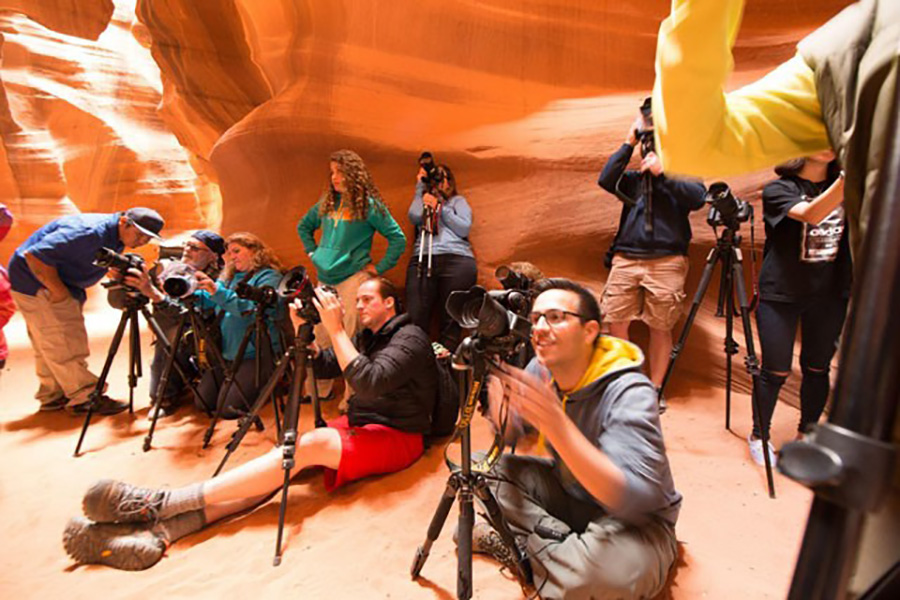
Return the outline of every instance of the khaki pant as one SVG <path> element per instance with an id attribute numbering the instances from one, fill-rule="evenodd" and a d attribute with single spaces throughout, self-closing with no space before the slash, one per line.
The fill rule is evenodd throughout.
<path id="1" fill-rule="evenodd" d="M 590 600 L 632 600 L 652 598 L 662 590 L 677 555 L 677 545 L 673 526 L 655 518 L 639 528 L 625 523 L 605 513 L 599 506 L 576 499 L 567 493 L 553 474 L 550 460 L 543 458 L 504 454 L 491 472 L 489 484 L 512 532 L 523 545 L 532 567 L 536 589 L 541 599 Z M 542 529 L 556 535 L 544 537 Z"/>
<path id="2" fill-rule="evenodd" d="M 98 379 L 88 368 L 89 345 L 82 312 L 82 304 L 72 296 L 59 303 L 50 303 L 48 291 L 42 288 L 35 297 L 13 291 L 12 296 L 27 325 L 27 330 L 35 355 L 35 368 L 40 386 L 34 397 L 44 405 L 63 396 L 67 397 L 72 405 L 86 402 Z"/>
<path id="3" fill-rule="evenodd" d="M 352 338 L 358 330 L 358 316 L 356 308 L 356 297 L 358 289 L 362 283 L 371 278 L 370 274 L 364 271 L 360 271 L 333 287 L 337 289 L 344 311 L 343 323 L 345 331 Z M 332 347 L 332 342 L 322 323 L 316 325 L 314 331 L 317 345 L 323 350 Z M 317 380 L 318 396 L 324 398 L 331 394 L 334 379 Z M 344 399 L 348 398 L 353 392 L 348 384 L 345 389 Z"/>
<path id="4" fill-rule="evenodd" d="M 610 323 L 625 323 L 640 319 L 652 328 L 665 331 L 671 330 L 680 318 L 685 297 L 684 287 L 689 265 L 687 257 L 679 255 L 647 259 L 635 259 L 616 254 L 613 260 L 612 268 L 601 298 L 601 310 L 604 321 Z"/>

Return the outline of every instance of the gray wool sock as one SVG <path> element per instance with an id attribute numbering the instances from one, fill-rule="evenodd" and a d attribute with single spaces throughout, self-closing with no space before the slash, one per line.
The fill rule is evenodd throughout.
<path id="1" fill-rule="evenodd" d="M 162 520 L 152 528 L 152 532 L 163 539 L 167 545 L 173 543 L 185 536 L 200 530 L 206 525 L 205 512 L 201 509 L 182 513 L 175 516 Z"/>
<path id="2" fill-rule="evenodd" d="M 190 485 L 165 491 L 163 501 L 158 513 L 159 519 L 167 519 L 183 513 L 203 509 L 205 506 L 202 483 L 196 483 Z"/>

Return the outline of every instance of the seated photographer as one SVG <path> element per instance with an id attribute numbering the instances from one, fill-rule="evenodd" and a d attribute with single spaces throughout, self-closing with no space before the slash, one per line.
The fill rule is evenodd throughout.
<path id="1" fill-rule="evenodd" d="M 180 260 L 166 260 L 160 262 L 159 267 L 149 272 L 134 273 L 125 277 L 125 283 L 137 289 L 153 302 L 153 315 L 171 345 L 175 342 L 173 338 L 177 331 L 180 315 L 184 305 L 178 298 L 169 297 L 164 290 L 166 280 L 172 276 L 192 276 L 193 271 L 200 271 L 212 279 L 216 279 L 224 263 L 225 241 L 219 234 L 208 230 L 197 230 L 184 244 Z M 166 388 L 163 392 L 161 400 L 161 414 L 172 414 L 178 406 L 185 384 L 177 370 L 173 368 L 170 372 Z M 159 381 L 167 360 L 167 355 L 162 344 L 156 342 L 150 369 L 150 396 L 153 405 L 160 400 L 158 396 Z M 179 346 L 178 362 L 185 373 L 195 373 L 195 368 L 190 360 L 194 352 L 191 344 L 183 340 Z M 213 318 L 204 320 L 207 327 L 214 326 L 214 313 L 207 311 Z"/>
<path id="2" fill-rule="evenodd" d="M 275 358 L 281 350 L 282 323 L 285 318 L 285 309 L 282 301 L 274 292 L 281 278 L 281 264 L 272 250 L 252 233 L 234 233 L 226 239 L 225 266 L 219 279 L 215 281 L 202 272 L 196 272 L 197 288 L 195 295 L 200 298 L 202 307 L 214 307 L 219 318 L 223 357 L 233 371 L 234 381 L 224 401 L 222 417 L 226 419 L 237 419 L 243 410 L 250 407 L 260 389 L 274 370 Z M 215 365 L 202 375 L 198 389 L 204 403 L 197 407 L 211 415 L 216 411 L 219 392 L 226 376 L 220 367 Z M 250 337 L 240 363 L 236 364 L 241 343 L 255 323 L 255 313 L 261 298 L 243 298 L 241 286 L 248 286 L 247 291 L 254 295 L 266 295 L 271 301 L 264 309 L 264 320 L 270 345 L 257 350 L 254 332 L 249 332 Z M 260 363 L 260 379 L 256 380 L 256 361 Z"/>
<path id="3" fill-rule="evenodd" d="M 350 414 L 298 436 L 293 474 L 308 467 L 323 466 L 326 490 L 332 491 L 347 483 L 369 476 L 400 471 L 415 462 L 423 452 L 423 434 L 428 432 L 437 389 L 435 357 L 426 334 L 399 312 L 397 291 L 389 281 L 379 278 L 366 281 L 357 290 L 356 306 L 363 331 L 352 341 L 343 325 L 343 312 L 339 298 L 327 291 L 316 289 L 318 313 L 334 344 L 331 349 L 319 351 L 314 345 L 316 373 L 342 372 L 357 392 L 350 400 Z M 168 545 L 210 523 L 265 501 L 283 484 L 282 449 L 275 447 L 268 453 L 207 481 L 169 490 L 138 488 L 124 483 L 105 480 L 95 483 L 85 495 L 83 506 L 87 518 L 77 517 L 69 521 L 63 536 L 65 550 L 75 561 L 108 565 L 119 569 L 136 570 L 148 568 L 160 560 Z"/>
<path id="4" fill-rule="evenodd" d="M 35 355 L 35 367 L 40 385 L 35 397 L 40 403 L 40 411 L 54 411 L 66 408 L 74 414 L 82 414 L 87 411 L 89 397 L 99 378 L 88 369 L 89 344 L 82 313 L 87 288 L 96 284 L 108 273 L 106 268 L 95 264 L 95 254 L 104 248 L 119 252 L 126 248 L 136 248 L 147 244 L 151 238 L 158 239 L 164 223 L 160 215 L 151 209 L 138 207 L 114 214 L 79 214 L 63 216 L 50 222 L 33 233 L 15 252 L 8 265 L 13 298 L 26 323 L 29 336 Z M 127 410 L 129 404 L 101 395 L 94 406 L 94 414 L 111 415 Z"/>
<path id="5" fill-rule="evenodd" d="M 660 161 L 652 147 L 652 117 L 649 104 L 645 103 L 642 112 L 630 127 L 626 141 L 605 165 L 598 181 L 600 187 L 617 197 L 622 203 L 619 227 L 606 258 L 611 268 L 601 300 L 604 317 L 609 324 L 611 335 L 627 340 L 630 323 L 637 318 L 646 323 L 650 331 L 648 358 L 650 378 L 658 388 L 662 383 L 673 346 L 672 330 L 681 315 L 685 296 L 684 286 L 689 266 L 687 254 L 692 233 L 689 218 L 690 213 L 704 206 L 705 187 L 698 181 L 672 178 L 664 175 Z M 635 146 L 641 140 L 641 159 L 640 170 L 626 170 Z M 648 199 L 647 176 L 651 185 Z M 661 400 L 659 409 L 664 410 L 665 406 Z"/>
<path id="6" fill-rule="evenodd" d="M 439 342 L 451 351 L 455 350 L 460 340 L 461 328 L 449 315 L 445 309 L 448 296 L 454 291 L 467 290 L 476 283 L 477 273 L 476 261 L 468 237 L 472 223 L 472 211 L 465 198 L 457 192 L 455 178 L 447 165 L 436 165 L 429 171 L 420 166 L 416 184 L 415 195 L 408 212 L 408 218 L 416 229 L 415 241 L 412 258 L 409 263 L 406 281 L 406 297 L 409 315 L 413 322 L 430 334 L 433 315 L 437 313 L 439 320 Z M 425 231 L 424 214 L 433 215 L 428 226 L 433 227 L 432 234 Z M 428 273 L 429 253 L 431 257 L 431 274 Z"/>
<path id="7" fill-rule="evenodd" d="M 487 477 L 505 518 L 529 561 L 537 593 L 542 598 L 651 598 L 661 591 L 677 555 L 675 526 L 682 498 L 675 489 L 663 441 L 653 384 L 641 372 L 642 355 L 637 347 L 625 340 L 600 335 L 600 309 L 591 291 L 567 279 L 552 278 L 540 281 L 530 315 L 536 358 L 525 372 L 502 363 L 500 372 L 488 382 L 492 422 L 500 423 L 501 398 L 508 397 L 508 438 L 521 431 L 520 422 L 532 424 L 550 445 L 551 458 L 504 454 Z M 473 533 L 473 551 L 487 553 L 511 568 L 512 553 L 488 523 L 477 522 Z"/>
<path id="8" fill-rule="evenodd" d="M 817 422 L 825 407 L 830 389 L 829 371 L 846 315 L 851 286 L 852 266 L 842 203 L 844 181 L 832 151 L 821 153 L 782 164 L 774 169 L 780 178 L 764 186 L 763 202 L 766 239 L 760 278 L 760 302 L 756 314 L 762 361 L 758 390 L 758 405 L 763 415 L 755 414 L 753 432 L 748 439 L 751 456 L 757 464 L 763 465 L 761 426 L 767 434 L 780 390 L 790 373 L 798 322 L 801 330 L 800 362 L 802 377 L 800 391 L 801 413 L 798 428 L 798 437 Z M 775 465 L 774 447 L 769 444 L 770 462 Z"/>

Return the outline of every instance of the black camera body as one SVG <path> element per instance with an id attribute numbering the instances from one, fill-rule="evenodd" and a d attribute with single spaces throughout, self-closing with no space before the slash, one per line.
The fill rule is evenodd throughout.
<path id="1" fill-rule="evenodd" d="M 527 293 L 512 289 L 489 291 L 477 285 L 465 291 L 453 291 L 448 298 L 446 308 L 451 317 L 463 328 L 475 330 L 471 337 L 478 349 L 486 353 L 507 356 L 515 353 L 530 339 L 531 325 L 527 318 L 527 314 L 531 301 Z M 457 353 L 454 357 L 454 363 L 461 365 L 467 364 L 468 357 Z"/>
<path id="2" fill-rule="evenodd" d="M 240 282 L 235 288 L 235 292 L 240 298 L 250 300 L 263 307 L 268 307 L 274 305 L 278 297 L 274 287 L 266 285 L 264 286 L 253 286 L 244 282 Z"/>
<path id="3" fill-rule="evenodd" d="M 134 253 L 130 253 L 120 254 L 109 248 L 100 248 L 95 254 L 94 259 L 94 264 L 104 268 L 117 270 L 124 275 L 130 269 L 142 270 L 145 263 L 143 258 L 139 255 Z"/>
<path id="4" fill-rule="evenodd" d="M 741 223 L 748 221 L 752 215 L 752 206 L 747 202 L 739 199 L 733 195 L 728 185 L 724 182 L 715 182 L 709 186 L 705 200 L 710 206 L 706 222 L 713 227 L 723 226 L 732 230 L 738 230 Z"/>
<path id="5" fill-rule="evenodd" d="M 313 302 L 315 296 L 314 285 L 310 279 L 306 269 L 302 266 L 296 266 L 284 274 L 277 287 L 276 294 L 288 303 L 299 300 L 302 306 L 296 311 L 299 317 L 314 325 L 321 322 L 321 318 Z M 338 296 L 337 288 L 326 285 L 321 287 Z"/>
<path id="6" fill-rule="evenodd" d="M 639 141 L 641 156 L 643 157 L 651 152 L 655 152 L 654 127 L 652 113 L 652 102 L 651 97 L 647 97 L 641 105 L 640 110 L 643 120 L 643 124 L 642 128 L 635 131 L 635 136 Z"/>
<path id="7" fill-rule="evenodd" d="M 188 264 L 178 261 L 169 262 L 158 276 L 163 290 L 169 297 L 181 299 L 193 294 L 198 288 L 198 281 L 196 275 L 196 269 Z"/>
<path id="8" fill-rule="evenodd" d="M 445 180 L 445 172 L 439 167 L 438 167 L 431 152 L 423 151 L 418 160 L 418 163 L 425 173 L 422 181 L 430 194 L 434 195 L 438 195 L 439 186 Z"/>

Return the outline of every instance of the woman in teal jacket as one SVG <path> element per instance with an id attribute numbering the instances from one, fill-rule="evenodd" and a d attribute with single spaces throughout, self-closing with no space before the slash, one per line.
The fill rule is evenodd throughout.
<path id="1" fill-rule="evenodd" d="M 330 185 L 318 202 L 310 208 L 298 225 L 298 234 L 316 270 L 318 283 L 335 286 L 343 305 L 345 329 L 351 337 L 357 332 L 356 293 L 359 285 L 369 277 L 380 275 L 396 265 L 405 248 L 406 237 L 386 206 L 363 161 L 354 151 L 340 149 L 330 156 Z M 377 231 L 389 241 L 384 257 L 374 265 L 371 254 L 373 238 Z M 330 340 L 322 325 L 316 327 L 316 340 L 322 348 L 330 347 Z M 319 397 L 330 396 L 332 381 L 319 381 Z M 321 235 L 317 244 L 314 234 L 320 229 Z"/>
<path id="2" fill-rule="evenodd" d="M 256 236 L 249 233 L 235 233 L 226 240 L 225 267 L 217 282 L 198 272 L 198 291 L 194 293 L 201 298 L 204 305 L 214 307 L 219 316 L 223 356 L 230 366 L 238 357 L 240 345 L 247 331 L 254 325 L 257 302 L 240 297 L 237 292 L 238 286 L 243 283 L 259 290 L 266 287 L 276 288 L 281 278 L 280 263 L 273 251 Z M 243 391 L 248 402 L 252 403 L 258 391 L 272 373 L 274 360 L 281 348 L 281 324 L 285 318 L 285 309 L 282 301 L 272 293 L 273 301 L 265 310 L 264 317 L 271 345 L 259 351 L 260 376 L 257 382 L 255 369 L 257 353 L 254 337 L 252 333 L 235 375 L 235 381 L 225 399 L 224 418 L 238 418 L 239 412 L 235 409 L 246 408 L 238 387 Z M 215 411 L 220 388 L 224 380 L 224 374 L 219 368 L 212 368 L 203 375 L 198 390 L 203 402 L 200 408 L 211 414 Z"/>

